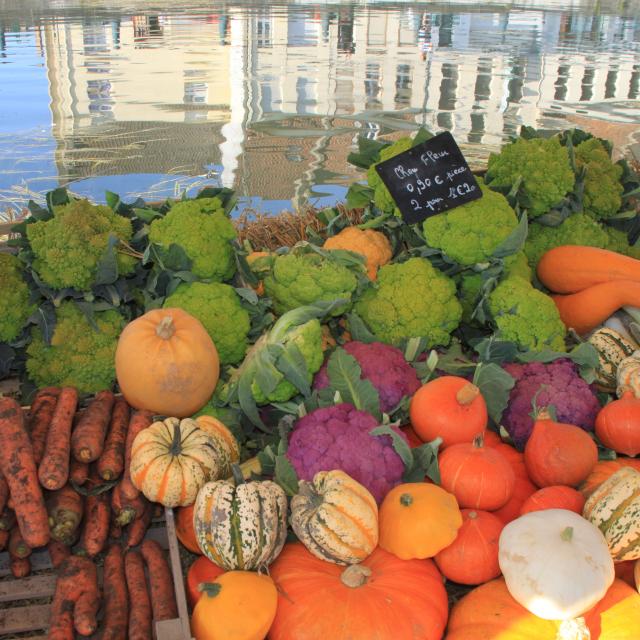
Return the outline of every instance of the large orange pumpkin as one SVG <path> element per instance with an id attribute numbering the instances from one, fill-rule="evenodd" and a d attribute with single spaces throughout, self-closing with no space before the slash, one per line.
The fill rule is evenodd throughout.
<path id="1" fill-rule="evenodd" d="M 566 637 L 559 634 L 562 622 L 539 618 L 517 603 L 508 592 L 504 579 L 499 578 L 474 589 L 455 605 L 450 616 L 446 640 L 556 640 Z M 603 599 L 584 616 L 592 640 L 637 640 L 640 626 L 640 595 L 622 580 L 615 580 Z"/>
<path id="2" fill-rule="evenodd" d="M 203 553 L 198 546 L 193 525 L 193 519 L 194 503 L 189 506 L 178 508 L 175 513 L 175 525 L 177 538 L 183 545 L 187 549 L 191 552 L 199 555 Z"/>
<path id="3" fill-rule="evenodd" d="M 191 416 L 206 404 L 213 393 L 219 377 L 219 360 L 216 348 L 208 333 L 197 319 L 180 309 L 168 308 L 153 310 L 130 322 L 121 333 L 116 350 L 115 363 L 117 380 L 122 392 L 129 404 L 138 409 L 145 409 L 160 415 L 183 417 Z"/>
<path id="4" fill-rule="evenodd" d="M 275 640 L 440 640 L 447 621 L 448 605 L 442 577 L 431 560 L 402 560 L 378 548 L 362 563 L 345 568 L 316 558 L 299 543 L 287 544 L 269 571 L 279 591 L 277 613 L 268 637 Z"/>
<path id="5" fill-rule="evenodd" d="M 438 553 L 434 559 L 438 567 L 447 579 L 461 584 L 474 585 L 481 584 L 499 576 L 501 572 L 498 560 L 498 541 L 505 523 L 491 513 L 485 511 L 462 509 L 463 523 L 455 540 L 447 547 Z"/>
<path id="6" fill-rule="evenodd" d="M 462 523 L 462 517 L 455 496 L 435 484 L 421 483 L 406 483 L 394 487 L 385 497 L 379 509 L 379 546 L 402 559 L 430 558 L 453 542 Z"/>
<path id="7" fill-rule="evenodd" d="M 226 571 L 214 563 L 204 556 L 201 556 L 192 563 L 187 572 L 186 587 L 186 594 L 190 606 L 194 607 L 201 595 L 200 585 L 204 583 L 211 583 L 220 575 Z"/>

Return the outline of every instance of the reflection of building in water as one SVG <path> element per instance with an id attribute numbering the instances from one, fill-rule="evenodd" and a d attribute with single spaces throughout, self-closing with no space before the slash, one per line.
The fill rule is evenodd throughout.
<path id="1" fill-rule="evenodd" d="M 241 194 L 277 199 L 302 196 L 324 171 L 347 173 L 346 156 L 357 131 L 375 137 L 408 122 L 422 124 L 434 130 L 449 129 L 463 143 L 496 147 L 523 124 L 540 126 L 561 107 L 568 112 L 588 102 L 636 100 L 640 91 L 640 17 L 590 16 L 563 12 L 477 7 L 459 13 L 435 12 L 432 5 L 405 6 L 393 12 L 367 7 L 273 7 L 266 5 L 248 11 L 239 7 L 197 18 L 146 15 L 112 21 L 44 22 L 44 33 L 54 126 L 61 174 L 74 176 L 110 172 L 177 171 L 202 174 L 206 165 L 220 165 L 223 184 L 238 187 Z M 273 114 L 299 114 L 303 119 L 278 120 Z M 395 112 L 390 125 L 384 114 Z"/>

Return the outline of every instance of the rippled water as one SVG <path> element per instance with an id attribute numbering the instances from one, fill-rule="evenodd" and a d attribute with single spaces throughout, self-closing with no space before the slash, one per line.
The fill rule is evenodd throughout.
<path id="1" fill-rule="evenodd" d="M 547 128 L 584 127 L 614 140 L 619 153 L 633 154 L 640 137 L 640 2 L 543 1 L 531 2 L 265 2 L 179 3 L 175 2 L 0 0 L 0 206 L 16 206 L 61 183 L 101 201 L 105 188 L 130 197 L 138 194 L 158 198 L 214 183 L 236 188 L 245 205 L 270 213 L 306 203 L 330 204 L 343 197 L 346 185 L 361 175 L 345 161 L 358 135 L 396 137 L 424 125 L 433 130 L 451 130 L 471 163 L 479 164 L 524 124 Z"/>

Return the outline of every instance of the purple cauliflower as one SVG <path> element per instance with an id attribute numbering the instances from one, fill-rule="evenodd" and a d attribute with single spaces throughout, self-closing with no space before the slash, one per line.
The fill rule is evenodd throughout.
<path id="1" fill-rule="evenodd" d="M 534 422 L 531 416 L 534 397 L 536 406 L 540 409 L 550 405 L 555 406 L 557 421 L 577 425 L 587 431 L 593 431 L 595 419 L 600 407 L 594 388 L 582 379 L 575 364 L 568 359 L 562 358 L 549 363 L 534 362 L 525 364 L 505 364 L 504 369 L 517 381 L 510 393 L 508 404 L 502 418 L 502 423 L 510 435 L 517 448 L 522 450 L 531 434 Z"/>
<path id="2" fill-rule="evenodd" d="M 381 342 L 364 343 L 357 341 L 351 341 L 342 346 L 345 350 L 357 360 L 362 372 L 361 378 L 369 380 L 378 392 L 380 400 L 380 407 L 383 412 L 387 413 L 397 406 L 403 397 L 413 395 L 421 385 L 414 368 L 405 359 L 403 353 L 397 348 Z M 329 386 L 329 380 L 327 370 L 327 360 L 314 378 L 314 389 L 322 389 Z"/>
<path id="3" fill-rule="evenodd" d="M 404 465 L 400 457 L 395 451 L 389 436 L 373 436 L 369 432 L 380 424 L 375 417 L 367 412 L 358 410 L 347 402 L 317 409 L 300 419 L 290 437 L 287 456 L 297 473 L 299 478 L 310 481 L 317 472 L 341 469 L 368 489 L 379 504 L 389 490 L 401 482 L 404 471 Z M 393 428 L 397 433 L 407 440 L 399 429 Z"/>

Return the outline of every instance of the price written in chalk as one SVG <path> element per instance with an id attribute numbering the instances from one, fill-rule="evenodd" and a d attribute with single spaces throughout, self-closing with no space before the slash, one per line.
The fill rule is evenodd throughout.
<path id="1" fill-rule="evenodd" d="M 444 132 L 388 160 L 376 165 L 376 170 L 387 187 L 407 223 L 419 222 L 431 216 L 461 205 L 482 196 L 482 193 L 457 144 L 449 132 Z"/>

